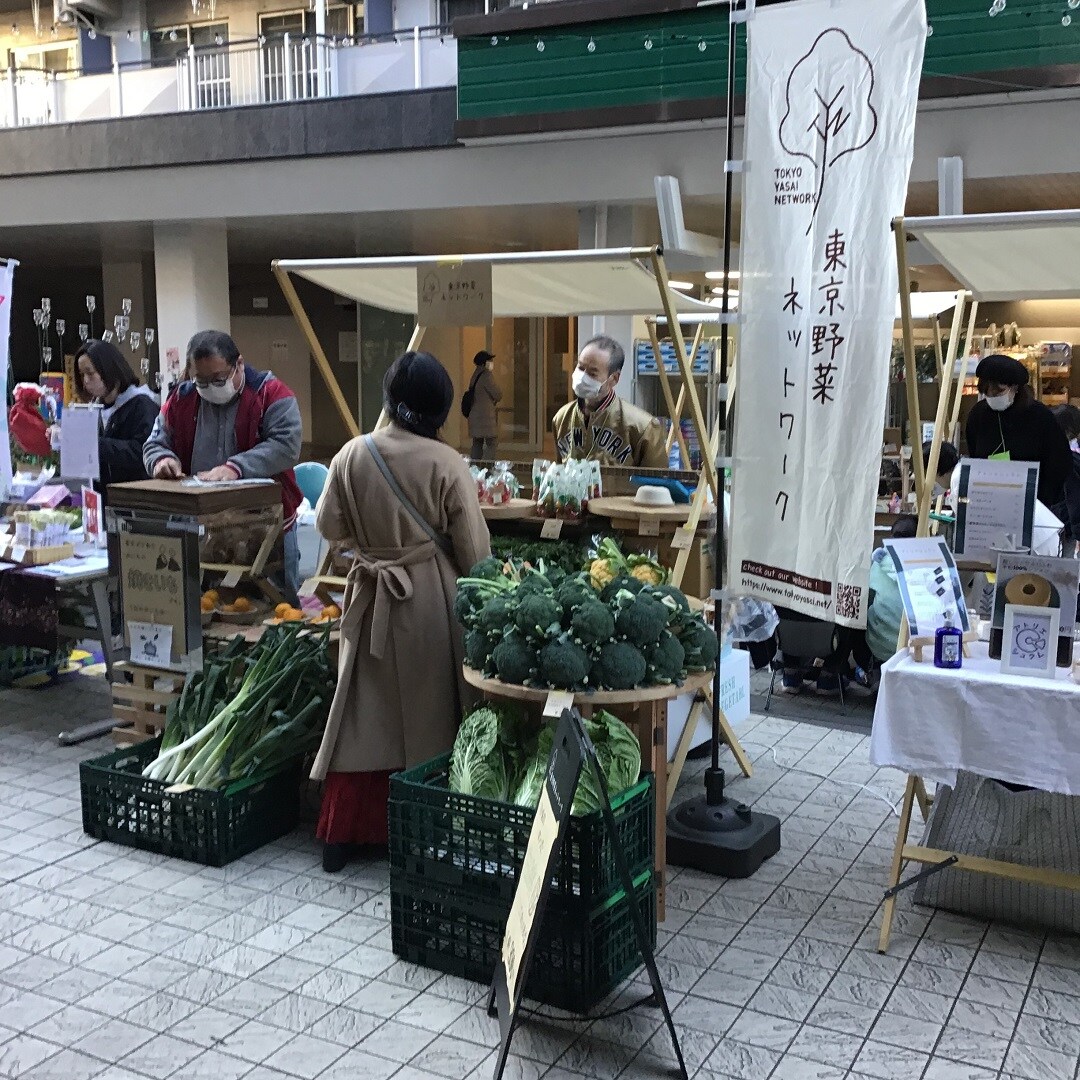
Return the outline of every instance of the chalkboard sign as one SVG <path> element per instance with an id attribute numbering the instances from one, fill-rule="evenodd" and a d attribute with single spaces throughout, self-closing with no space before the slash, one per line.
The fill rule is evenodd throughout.
<path id="1" fill-rule="evenodd" d="M 501 957 L 495 971 L 488 1011 L 498 1015 L 500 1026 L 500 1048 L 494 1074 L 495 1080 L 502 1079 L 518 1017 L 521 995 L 527 979 L 550 888 L 555 861 L 566 838 L 571 816 L 571 809 L 583 769 L 591 769 L 601 793 L 601 809 L 623 890 L 630 907 L 640 951 L 650 977 L 653 995 L 649 1003 L 661 1006 L 683 1080 L 688 1076 L 677 1035 L 657 968 L 650 940 L 612 814 L 606 781 L 577 709 L 563 710 L 556 732 L 546 776 L 503 938 Z"/>

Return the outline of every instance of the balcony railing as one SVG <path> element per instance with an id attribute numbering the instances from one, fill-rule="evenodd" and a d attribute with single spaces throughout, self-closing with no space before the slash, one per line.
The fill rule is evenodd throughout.
<path id="1" fill-rule="evenodd" d="M 387 34 L 344 38 L 286 35 L 203 47 L 192 46 L 174 61 L 114 63 L 111 72 L 92 75 L 11 66 L 0 74 L 0 127 L 20 127 L 380 93 L 456 85 L 457 74 L 456 43 L 446 27 L 415 27 Z"/>

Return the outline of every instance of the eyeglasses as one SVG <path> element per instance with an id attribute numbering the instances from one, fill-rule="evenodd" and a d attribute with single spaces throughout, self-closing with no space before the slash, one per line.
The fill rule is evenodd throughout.
<path id="1" fill-rule="evenodd" d="M 235 373 L 235 369 L 231 369 L 227 374 L 215 377 L 209 380 L 201 380 L 195 377 L 194 382 L 197 388 L 202 389 L 207 389 L 211 387 L 222 388 L 226 386 L 233 378 Z"/>

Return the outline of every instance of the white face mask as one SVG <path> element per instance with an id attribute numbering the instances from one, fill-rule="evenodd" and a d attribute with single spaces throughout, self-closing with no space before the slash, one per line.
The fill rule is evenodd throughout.
<path id="1" fill-rule="evenodd" d="M 228 404 L 239 394 L 231 379 L 225 385 L 220 387 L 212 385 L 205 387 L 196 386 L 197 392 L 202 399 L 212 404 L 222 406 Z"/>
<path id="2" fill-rule="evenodd" d="M 582 369 L 576 368 L 573 373 L 572 380 L 572 390 L 576 397 L 587 401 L 597 397 L 603 388 L 603 384 L 595 379 Z"/>
<path id="3" fill-rule="evenodd" d="M 1008 409 L 1013 403 L 1015 399 L 1015 393 L 1011 393 L 1007 391 L 999 395 L 992 397 L 988 396 L 984 398 L 989 407 L 996 412 L 1002 412 Z"/>

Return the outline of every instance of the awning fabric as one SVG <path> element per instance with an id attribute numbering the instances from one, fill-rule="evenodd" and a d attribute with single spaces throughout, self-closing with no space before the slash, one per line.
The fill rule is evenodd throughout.
<path id="1" fill-rule="evenodd" d="M 417 270 L 425 266 L 444 264 L 492 263 L 493 317 L 532 317 L 586 315 L 652 315 L 662 311 L 658 282 L 647 263 L 652 249 L 630 248 L 555 252 L 478 254 L 455 256 L 417 256 L 320 260 L 281 260 L 274 265 L 352 300 L 393 312 L 415 316 L 417 308 Z M 676 311 L 715 314 L 714 307 L 678 293 L 672 293 Z"/>
<path id="2" fill-rule="evenodd" d="M 979 301 L 1010 301 L 1026 299 L 1080 299 L 1080 209 L 1071 210 L 904 219 L 905 232 L 917 239 Z"/>

